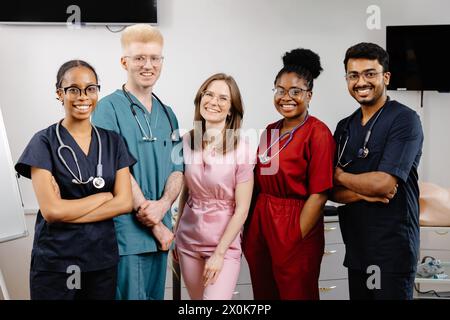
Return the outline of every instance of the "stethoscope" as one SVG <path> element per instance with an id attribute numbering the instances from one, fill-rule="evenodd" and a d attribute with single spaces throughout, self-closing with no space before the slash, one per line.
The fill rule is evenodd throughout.
<path id="1" fill-rule="evenodd" d="M 56 128 L 56 134 L 60 145 L 57 151 L 60 159 L 66 168 L 71 174 L 74 178 L 71 182 L 79 185 L 83 184 L 87 184 L 92 181 L 95 188 L 99 189 L 104 188 L 105 182 L 102 176 L 102 166 L 101 162 L 102 154 L 102 148 L 100 135 L 96 127 L 92 124 L 91 124 L 96 134 L 98 142 L 98 161 L 96 169 L 96 177 L 89 177 L 88 180 L 84 181 L 83 180 L 78 162 L 77 157 L 73 149 L 62 141 L 60 134 L 60 125 L 62 120 L 57 123 Z M 70 168 L 62 155 L 61 151 L 66 148 L 72 155 L 76 165 L 78 172 L 78 178 Z"/>
<path id="2" fill-rule="evenodd" d="M 293 138 L 295 132 L 299 129 L 305 124 L 309 117 L 309 114 L 307 110 L 306 113 L 304 120 L 298 125 L 292 129 L 292 130 L 285 133 L 280 136 L 268 147 L 264 153 L 258 155 L 259 161 L 263 164 L 267 164 L 282 151 L 289 143 Z M 283 145 L 274 155 L 270 156 L 268 156 L 268 154 L 272 147 L 288 135 L 289 135 L 289 137 L 285 143 Z M 280 123 L 277 127 L 278 130 L 281 125 L 282 121 L 280 121 Z"/>
<path id="3" fill-rule="evenodd" d="M 346 132 L 346 138 L 343 146 L 341 151 L 341 146 L 342 134 L 340 135 L 338 145 L 338 152 L 337 154 L 338 158 L 337 162 L 336 167 L 344 168 L 354 161 L 354 159 L 349 160 L 344 164 L 341 163 L 341 159 L 345 151 L 349 137 L 348 128 L 351 119 L 361 110 L 357 109 L 347 120 L 344 128 L 344 132 Z M 362 147 L 358 150 L 357 154 L 357 158 L 362 159 L 366 159 L 369 154 L 369 150 L 367 146 L 373 129 L 379 117 L 384 109 L 386 104 L 378 111 L 374 120 L 371 124 L 367 132 L 366 133 L 364 141 Z M 388 99 L 387 101 L 389 101 L 389 97 Z"/>
<path id="4" fill-rule="evenodd" d="M 122 89 L 126 98 L 127 98 L 130 103 L 130 109 L 135 119 L 142 134 L 142 140 L 148 142 L 153 142 L 157 140 L 157 137 L 153 136 L 152 130 L 146 113 L 138 104 L 134 102 L 126 89 L 125 84 L 123 84 Z M 171 130 L 171 133 L 170 137 L 173 142 L 179 141 L 179 137 L 175 131 L 170 117 L 167 108 L 157 96 L 152 92 L 152 96 L 159 102 L 162 107 L 165 114 L 169 122 Z M 138 118 L 134 107 L 136 107 L 142 111 L 150 136 L 147 135 Z"/>

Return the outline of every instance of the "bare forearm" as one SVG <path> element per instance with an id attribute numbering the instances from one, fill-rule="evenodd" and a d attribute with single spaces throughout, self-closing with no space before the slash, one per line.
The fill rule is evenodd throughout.
<path id="1" fill-rule="evenodd" d="M 189 191 L 185 183 L 184 185 L 181 192 L 180 199 L 179 197 L 178 211 L 176 223 L 174 229 L 175 233 L 176 232 L 178 228 L 179 222 L 183 213 L 186 202 L 188 197 Z"/>
<path id="2" fill-rule="evenodd" d="M 222 256 L 224 256 L 229 247 L 234 240 L 242 229 L 248 214 L 248 207 L 246 208 L 236 208 L 234 213 L 227 226 L 215 250 L 216 253 Z"/>
<path id="3" fill-rule="evenodd" d="M 385 173 L 375 171 L 377 172 L 370 172 L 358 174 L 354 174 L 343 172 L 337 176 L 335 180 L 337 185 L 341 185 L 355 192 L 363 195 L 372 197 L 383 196 L 387 195 L 392 189 L 396 183 L 395 179 L 391 176 Z"/>
<path id="4" fill-rule="evenodd" d="M 73 220 L 66 222 L 77 223 L 87 223 L 101 221 L 110 219 L 125 213 L 129 213 L 132 209 L 132 203 L 130 198 L 122 196 L 116 196 L 111 200 L 107 202 L 83 216 Z"/>
<path id="5" fill-rule="evenodd" d="M 146 200 L 141 189 L 140 188 L 133 176 L 130 173 L 131 183 L 132 192 L 133 204 L 133 208 L 136 212 L 137 211 L 142 203 Z"/>
<path id="6" fill-rule="evenodd" d="M 356 202 L 362 200 L 361 195 L 357 193 L 342 186 L 336 186 L 338 187 L 334 187 L 331 193 L 331 200 L 335 202 L 340 203 L 346 204 Z"/>
<path id="7" fill-rule="evenodd" d="M 162 200 L 169 204 L 169 209 L 171 208 L 170 207 L 177 198 L 181 190 L 183 183 L 183 173 L 178 171 L 171 173 L 166 182 L 163 195 L 161 199 Z"/>
<path id="8" fill-rule="evenodd" d="M 314 194 L 310 195 L 308 199 L 305 203 L 301 212 L 300 219 L 300 229 L 302 233 L 303 239 L 310 231 L 315 225 L 322 214 L 323 209 L 327 200 L 327 196 L 324 192 L 320 194 Z"/>
<path id="9" fill-rule="evenodd" d="M 71 200 L 61 199 L 52 204 L 52 208 L 45 208 L 40 210 L 46 210 L 51 218 L 49 222 L 65 222 L 73 220 L 81 217 L 98 208 L 111 199 L 112 195 L 109 193 L 98 193 L 84 198 Z"/>

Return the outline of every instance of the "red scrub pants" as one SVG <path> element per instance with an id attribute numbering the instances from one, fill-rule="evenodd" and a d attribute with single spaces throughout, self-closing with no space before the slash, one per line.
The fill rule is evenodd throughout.
<path id="1" fill-rule="evenodd" d="M 300 215 L 304 204 L 304 200 L 281 198 L 266 194 L 259 194 L 249 225 L 244 234 L 243 250 L 249 265 L 254 295 L 254 299 L 259 300 L 271 299 L 294 300 L 315 300 L 319 299 L 318 281 L 320 272 L 320 266 L 324 250 L 324 239 L 323 218 L 321 218 L 309 233 L 303 239 L 300 228 Z"/>

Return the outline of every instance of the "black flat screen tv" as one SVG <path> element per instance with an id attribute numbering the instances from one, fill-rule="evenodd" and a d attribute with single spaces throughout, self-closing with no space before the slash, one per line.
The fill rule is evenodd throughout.
<path id="1" fill-rule="evenodd" d="M 126 0 L 125 2 L 105 0 L 40 0 L 36 1 L 30 0 L 7 0 L 1 2 L 0 9 L 0 23 L 9 24 L 66 24 L 68 21 L 72 23 L 77 22 L 88 25 L 90 24 L 115 25 L 127 25 L 137 23 L 146 23 L 157 24 L 157 0 Z M 73 15 L 79 13 L 79 21 L 75 21 Z"/>
<path id="2" fill-rule="evenodd" d="M 386 49 L 390 58 L 391 81 L 388 90 L 405 90 L 428 91 L 450 92 L 450 56 L 447 49 L 447 43 L 450 39 L 450 25 L 419 25 L 415 26 L 386 26 Z"/>

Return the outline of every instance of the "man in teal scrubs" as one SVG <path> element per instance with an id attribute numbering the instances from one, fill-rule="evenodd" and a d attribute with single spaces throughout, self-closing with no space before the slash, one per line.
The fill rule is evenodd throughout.
<path id="1" fill-rule="evenodd" d="M 122 34 L 121 41 L 123 52 L 120 65 L 127 71 L 128 77 L 125 86 L 100 100 L 92 117 L 92 122 L 98 126 L 115 131 L 123 136 L 131 153 L 138 161 L 132 168 L 132 187 L 135 212 L 114 219 L 118 242 L 120 258 L 118 272 L 117 299 L 149 300 L 154 299 L 160 300 L 164 298 L 164 292 L 168 251 L 174 238 L 173 234 L 170 209 L 181 189 L 183 178 L 183 170 L 182 155 L 177 150 L 181 149 L 180 140 L 172 141 L 172 128 L 177 131 L 178 123 L 175 115 L 170 107 L 165 107 L 152 94 L 152 89 L 159 77 L 163 61 L 162 51 L 163 37 L 156 28 L 143 24 L 126 27 Z"/>

